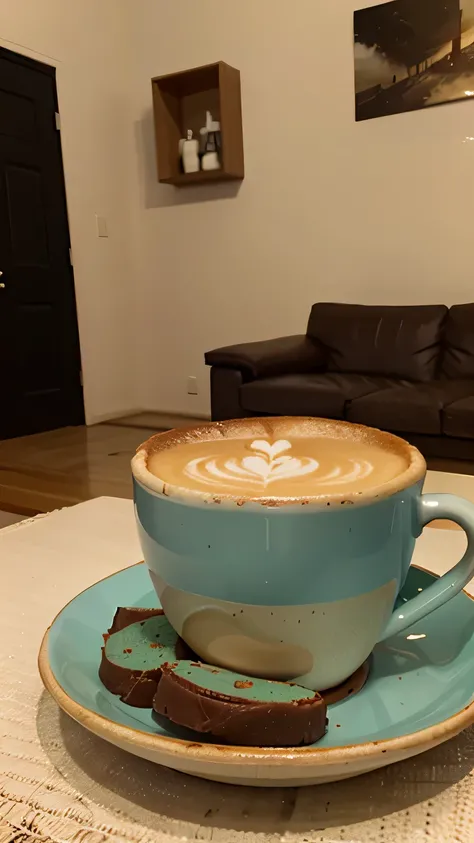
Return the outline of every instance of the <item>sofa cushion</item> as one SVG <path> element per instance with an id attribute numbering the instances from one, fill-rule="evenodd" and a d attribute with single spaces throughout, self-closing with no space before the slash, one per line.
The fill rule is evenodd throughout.
<path id="1" fill-rule="evenodd" d="M 472 387 L 472 395 L 454 402 L 444 409 L 442 426 L 443 432 L 446 436 L 474 439 L 474 381 Z"/>
<path id="2" fill-rule="evenodd" d="M 307 334 L 320 342 L 327 351 L 328 370 L 380 375 L 421 382 L 428 382 L 434 378 L 438 370 L 443 326 L 448 309 L 444 306 L 369 306 L 326 303 L 318 303 L 313 306 L 308 325 Z"/>
<path id="3" fill-rule="evenodd" d="M 381 389 L 385 389 L 393 382 L 389 379 L 349 374 L 320 374 L 306 373 L 262 379 L 243 385 L 240 389 L 240 403 L 245 411 L 279 415 L 308 415 L 339 419 L 345 418 L 345 409 L 353 398 L 365 395 Z"/>
<path id="4" fill-rule="evenodd" d="M 354 400 L 348 409 L 347 418 L 352 421 L 396 432 L 401 432 L 436 435 L 441 433 L 443 424 L 442 413 L 443 409 L 457 400 L 474 393 L 474 382 L 464 381 L 447 381 L 439 380 L 428 384 L 406 383 L 400 386 L 394 386 L 382 391 Z"/>
<path id="5" fill-rule="evenodd" d="M 442 375 L 449 378 L 474 378 L 474 304 L 456 305 L 450 309 L 445 328 L 444 345 L 444 352 L 442 360 Z"/>

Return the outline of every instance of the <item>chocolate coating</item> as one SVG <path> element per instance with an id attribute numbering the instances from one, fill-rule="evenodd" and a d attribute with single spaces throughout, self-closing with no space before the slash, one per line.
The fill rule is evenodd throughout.
<path id="1" fill-rule="evenodd" d="M 245 678 L 231 672 L 203 666 L 203 670 L 229 677 L 235 690 L 235 695 L 220 692 L 205 687 L 204 681 L 199 683 L 191 681 L 183 675 L 183 661 L 179 666 L 179 674 L 173 666 L 164 667 L 153 703 L 153 708 L 157 714 L 165 716 L 174 723 L 211 736 L 230 744 L 244 746 L 294 747 L 314 743 L 324 735 L 326 730 L 326 704 L 320 695 L 293 685 L 254 679 L 248 682 Z M 266 687 L 265 700 L 257 699 L 263 682 Z M 286 698 L 294 696 L 292 701 L 278 701 L 281 690 Z M 276 700 L 270 699 L 274 688 Z M 252 699 L 252 684 L 255 688 Z M 192 667 L 201 667 L 195 663 Z"/>
<path id="2" fill-rule="evenodd" d="M 139 607 L 118 607 L 115 613 L 111 627 L 108 630 L 108 634 L 113 634 L 134 623 L 140 622 L 150 619 L 148 618 L 159 616 L 164 614 L 163 609 L 153 608 L 155 609 L 150 609 Z"/>
<path id="3" fill-rule="evenodd" d="M 118 663 L 107 656 L 107 643 L 110 637 L 121 632 L 126 628 L 134 624 L 142 624 L 149 619 L 160 616 L 164 618 L 164 613 L 162 609 L 150 609 L 121 607 L 117 610 L 108 633 L 104 636 L 105 645 L 102 649 L 102 656 L 99 671 L 99 677 L 104 685 L 111 693 L 120 696 L 121 701 L 134 707 L 145 708 L 151 708 L 154 696 L 162 675 L 162 666 L 158 658 L 163 653 L 158 649 L 151 652 L 150 660 L 156 652 L 156 665 L 151 666 L 144 669 L 127 667 L 125 658 L 123 663 Z M 182 658 L 192 658 L 193 654 L 182 639 L 177 636 L 173 647 L 168 649 L 167 657 L 172 661 L 178 660 Z"/>

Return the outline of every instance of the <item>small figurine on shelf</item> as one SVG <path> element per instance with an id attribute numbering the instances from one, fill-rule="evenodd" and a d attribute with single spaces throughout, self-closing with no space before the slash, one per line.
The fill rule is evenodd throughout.
<path id="1" fill-rule="evenodd" d="M 184 173 L 192 173 L 200 170 L 200 164 L 198 152 L 199 148 L 199 144 L 198 140 L 193 138 L 193 134 L 192 130 L 187 130 L 187 135 L 186 139 L 181 139 L 179 143 L 179 152 L 181 157 Z"/>
<path id="2" fill-rule="evenodd" d="M 212 115 L 208 110 L 206 113 L 206 126 L 200 129 L 201 143 L 200 142 L 201 162 L 202 169 L 207 171 L 219 169 L 221 165 L 219 156 L 221 151 L 221 141 L 220 122 L 212 120 Z"/>

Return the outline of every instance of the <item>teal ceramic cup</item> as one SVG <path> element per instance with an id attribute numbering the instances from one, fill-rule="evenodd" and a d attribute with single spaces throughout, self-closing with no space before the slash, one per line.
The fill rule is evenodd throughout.
<path id="1" fill-rule="evenodd" d="M 356 425 L 313 419 L 291 419 L 292 436 L 318 430 L 318 435 L 366 440 L 372 436 L 387 449 L 394 449 L 405 456 L 404 470 L 390 481 L 354 494 L 347 485 L 342 493 L 280 500 L 221 495 L 218 490 L 198 492 L 166 483 L 147 469 L 151 454 L 183 443 L 244 434 L 268 441 L 281 441 L 280 426 L 291 422 L 282 418 L 207 424 L 188 432 L 177 431 L 156 436 L 140 447 L 132 463 L 136 517 L 143 553 L 155 588 L 170 623 L 204 661 L 252 675 L 299 682 L 314 689 L 328 689 L 344 681 L 366 660 L 376 643 L 401 632 L 455 596 L 474 575 L 474 504 L 452 495 L 421 494 L 426 468 L 422 454 L 400 438 Z M 417 537 L 428 523 L 437 518 L 453 520 L 466 531 L 469 549 L 451 571 L 410 601 L 397 608 L 397 597 L 406 579 Z"/>

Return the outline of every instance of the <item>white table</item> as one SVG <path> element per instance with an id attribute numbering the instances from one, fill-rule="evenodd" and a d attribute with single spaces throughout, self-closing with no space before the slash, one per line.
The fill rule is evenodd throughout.
<path id="1" fill-rule="evenodd" d="M 428 471 L 424 486 L 424 492 L 452 493 L 466 498 L 474 503 L 474 476 L 470 475 L 452 473 L 436 471 Z"/>
<path id="2" fill-rule="evenodd" d="M 474 732 L 468 732 L 430 753 L 360 778 L 314 788 L 265 790 L 230 787 L 194 779 L 130 756 L 101 741 L 61 714 L 42 687 L 36 667 L 36 656 L 44 630 L 66 602 L 91 583 L 140 559 L 131 501 L 103 498 L 0 530 L 0 556 L 3 578 L 0 600 L 0 662 L 3 668 L 0 690 L 0 843 L 68 841 L 79 843 L 211 840 L 215 843 L 293 842 L 412 843 L 431 840 L 437 843 L 471 843 L 474 839 Z M 417 547 L 415 561 L 440 573 L 453 562 L 453 553 L 460 556 L 466 543 L 462 532 L 426 530 Z"/>

